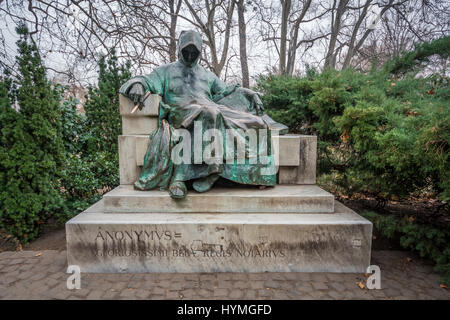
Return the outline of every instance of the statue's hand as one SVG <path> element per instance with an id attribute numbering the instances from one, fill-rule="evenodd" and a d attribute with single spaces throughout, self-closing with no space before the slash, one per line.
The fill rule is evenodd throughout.
<path id="1" fill-rule="evenodd" d="M 260 93 L 259 93 L 247 88 L 240 87 L 241 92 L 245 95 L 250 103 L 250 110 L 255 110 L 256 115 L 262 115 L 264 111 L 263 104 L 261 100 Z"/>
<path id="2" fill-rule="evenodd" d="M 264 113 L 264 109 L 262 101 L 259 93 L 255 92 L 253 92 L 252 99 L 253 105 L 257 115 L 261 115 Z"/>
<path id="3" fill-rule="evenodd" d="M 128 93 L 128 96 L 138 107 L 141 111 L 144 106 L 145 87 L 140 83 L 138 82 L 133 84 L 132 85 Z"/>
<path id="4" fill-rule="evenodd" d="M 249 89 L 246 89 L 246 93 L 250 102 L 250 106 L 251 110 L 255 110 L 256 115 L 260 116 L 261 115 L 263 114 L 264 110 L 263 104 L 259 93 Z"/>

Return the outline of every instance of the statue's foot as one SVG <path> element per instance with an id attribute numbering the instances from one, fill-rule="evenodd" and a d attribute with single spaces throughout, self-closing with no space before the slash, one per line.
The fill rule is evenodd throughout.
<path id="1" fill-rule="evenodd" d="M 134 189 L 142 191 L 145 191 L 145 187 L 142 185 L 141 184 L 139 181 L 136 181 L 134 185 Z"/>
<path id="2" fill-rule="evenodd" d="M 193 188 L 198 192 L 205 192 L 211 189 L 214 183 L 218 180 L 219 176 L 218 174 L 213 174 L 206 177 L 198 179 L 193 182 Z"/>
<path id="3" fill-rule="evenodd" d="M 177 199 L 185 198 L 187 193 L 187 188 L 184 182 L 180 181 L 175 181 L 171 183 L 169 187 L 169 194 L 172 198 Z"/>

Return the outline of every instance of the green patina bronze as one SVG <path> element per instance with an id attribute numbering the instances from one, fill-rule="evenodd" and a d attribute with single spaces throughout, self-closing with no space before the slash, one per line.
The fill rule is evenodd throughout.
<path id="1" fill-rule="evenodd" d="M 202 192 L 209 190 L 217 179 L 221 177 L 241 184 L 271 186 L 276 184 L 276 172 L 270 135 L 271 130 L 275 130 L 282 134 L 287 132 L 287 127 L 274 121 L 263 113 L 262 103 L 258 94 L 251 90 L 234 85 L 227 85 L 211 72 L 199 65 L 202 42 L 200 34 L 194 31 L 183 31 L 180 36 L 178 46 L 178 61 L 157 68 L 147 76 L 137 76 L 125 83 L 120 89 L 120 93 L 132 99 L 142 108 L 143 98 L 147 92 L 161 96 L 158 129 L 151 134 L 149 146 L 145 156 L 142 172 L 139 179 L 135 184 L 135 189 L 146 190 L 157 188 L 169 189 L 170 195 L 175 198 L 184 198 L 187 192 L 185 181 L 192 180 L 195 191 Z M 217 129 L 222 133 L 224 155 L 222 160 L 213 163 L 199 162 L 194 153 L 195 132 L 203 135 L 207 129 Z M 226 151 L 230 146 L 227 131 L 232 132 L 235 139 L 245 142 L 247 138 L 244 133 L 249 129 L 263 129 L 262 132 L 267 132 L 267 139 L 259 139 L 257 150 L 251 150 L 247 143 L 244 163 L 225 160 Z M 172 161 L 172 150 L 185 139 L 175 129 L 186 129 L 191 135 L 191 159 L 188 163 L 176 164 Z M 201 139 L 202 150 L 212 142 Z M 195 131 L 194 122 L 201 123 L 201 131 Z M 258 154 L 258 160 L 256 164 L 249 159 Z"/>

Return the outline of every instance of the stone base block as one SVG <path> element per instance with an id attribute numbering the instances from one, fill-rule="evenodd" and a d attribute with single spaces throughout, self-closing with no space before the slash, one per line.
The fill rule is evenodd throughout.
<path id="1" fill-rule="evenodd" d="M 316 184 L 316 174 L 317 152 L 317 136 L 300 135 L 299 143 L 300 145 L 299 162 L 299 166 L 284 166 L 282 163 L 279 172 L 279 176 L 278 176 L 280 184 Z M 280 152 L 280 156 L 285 154 Z"/>
<path id="2" fill-rule="evenodd" d="M 330 214 L 184 214 L 177 213 L 165 214 L 104 214 L 103 200 L 67 222 L 66 227 L 68 265 L 78 265 L 82 272 L 111 273 L 179 272 L 183 273 L 198 272 L 364 272 L 370 263 L 372 224 L 336 201 L 336 213 Z"/>
<path id="3" fill-rule="evenodd" d="M 278 185 L 261 190 L 247 187 L 225 188 L 216 187 L 205 193 L 198 193 L 194 191 L 190 191 L 185 199 L 172 200 L 167 191 L 156 190 L 146 191 L 134 190 L 133 185 L 121 185 L 104 195 L 104 205 L 106 213 L 183 213 L 301 213 L 313 213 L 334 212 L 334 196 L 315 185 Z"/>

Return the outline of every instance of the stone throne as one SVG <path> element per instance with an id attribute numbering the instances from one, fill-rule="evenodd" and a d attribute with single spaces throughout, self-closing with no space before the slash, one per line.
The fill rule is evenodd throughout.
<path id="1" fill-rule="evenodd" d="M 122 117 L 122 134 L 119 139 L 120 186 L 104 195 L 103 199 L 66 223 L 68 265 L 79 265 L 82 272 L 116 273 L 121 272 L 296 272 L 365 272 L 370 263 L 372 224 L 334 199 L 333 195 L 316 186 L 317 140 L 315 136 L 295 135 L 273 136 L 273 143 L 278 146 L 279 160 L 278 184 L 274 187 L 261 190 L 244 186 L 235 188 L 216 187 L 205 193 L 190 191 L 184 200 L 173 200 L 166 191 L 155 190 L 149 191 L 134 190 L 133 183 L 138 179 L 148 145 L 150 133 L 157 128 L 157 124 L 160 96 L 150 94 L 143 109 L 132 113 L 134 106 L 131 100 L 120 95 L 120 113 Z"/>

